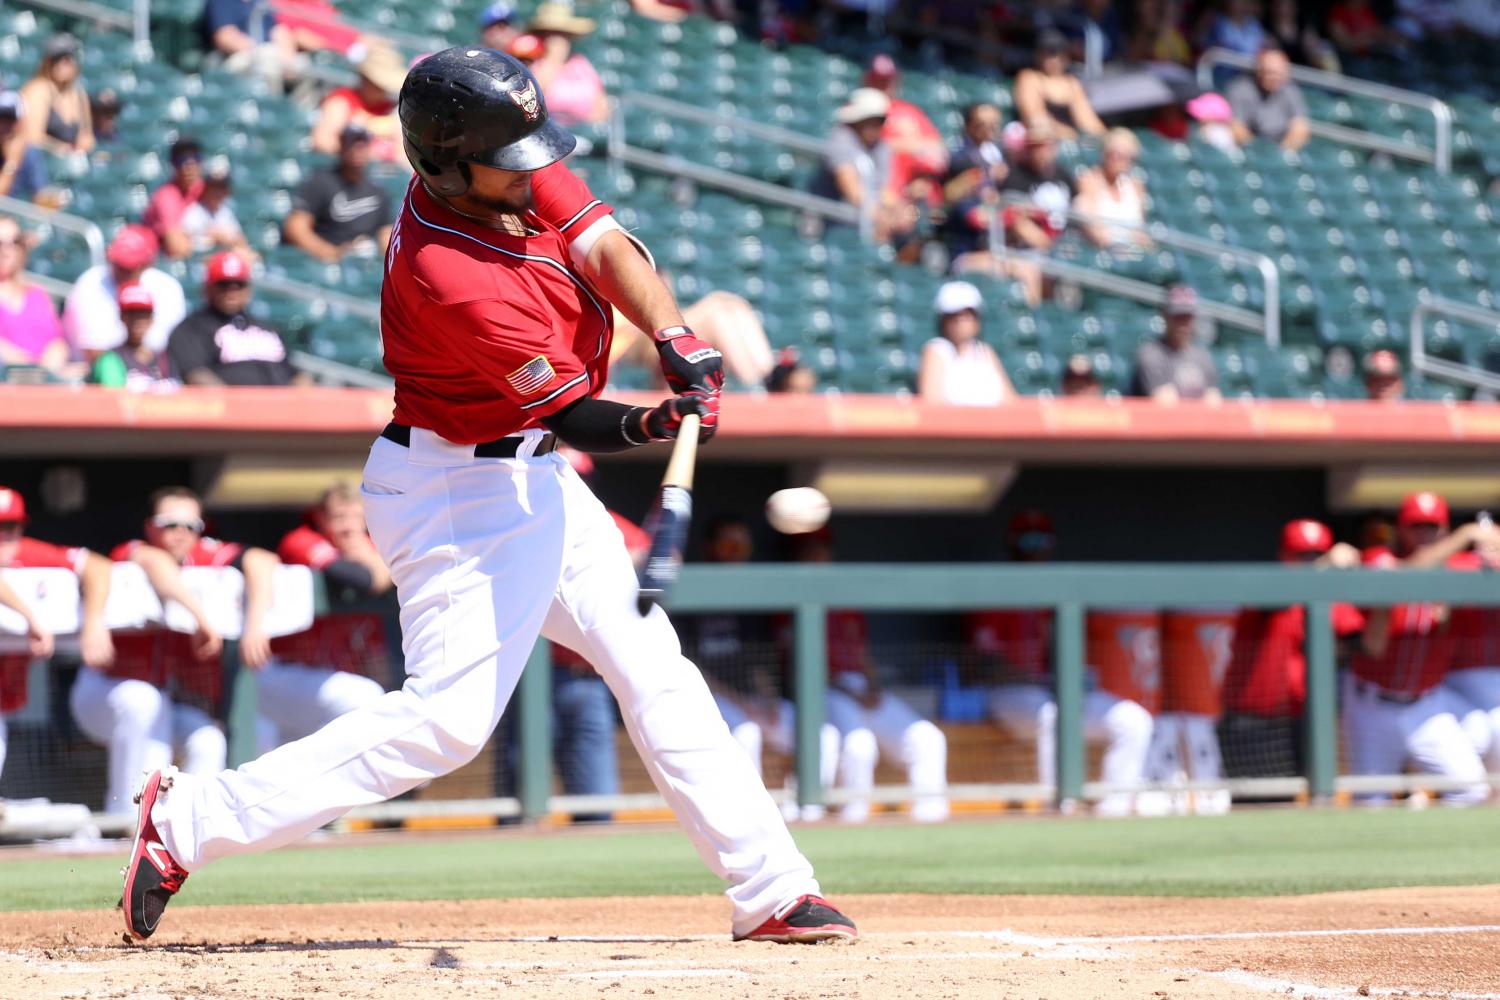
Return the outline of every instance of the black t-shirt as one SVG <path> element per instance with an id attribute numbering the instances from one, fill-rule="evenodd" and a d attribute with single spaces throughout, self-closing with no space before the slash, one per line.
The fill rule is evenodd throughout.
<path id="1" fill-rule="evenodd" d="M 1001 186 L 1002 192 L 1020 192 L 1026 195 L 1039 211 L 1033 213 L 1034 220 L 1054 235 L 1066 228 L 1067 217 L 1075 192 L 1073 180 L 1066 171 L 1057 168 L 1051 175 L 1043 176 L 1024 164 L 1014 164 Z M 1007 210 L 1007 220 L 1016 209 L 1012 207 Z"/>
<path id="2" fill-rule="evenodd" d="M 315 233 L 321 238 L 336 245 L 342 245 L 363 236 L 374 238 L 381 229 L 392 222 L 393 216 L 390 200 L 384 190 L 366 178 L 351 183 L 333 168 L 316 172 L 305 179 L 292 200 L 292 209 L 306 211 L 313 216 Z"/>
<path id="3" fill-rule="evenodd" d="M 172 362 L 185 377 L 195 369 L 207 369 L 228 385 L 287 385 L 297 371 L 289 362 L 285 345 L 277 332 L 255 324 L 243 312 L 229 317 L 207 306 L 188 315 L 172 332 L 168 346 L 168 354 Z"/>

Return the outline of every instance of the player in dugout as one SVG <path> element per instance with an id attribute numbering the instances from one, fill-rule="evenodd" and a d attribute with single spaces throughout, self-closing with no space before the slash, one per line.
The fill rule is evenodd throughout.
<path id="1" fill-rule="evenodd" d="M 28 517 L 22 494 L 12 488 L 0 487 L 0 569 L 66 569 L 78 575 L 81 601 L 79 642 L 83 667 L 79 672 L 103 674 L 113 667 L 116 653 L 112 637 L 104 622 L 104 610 L 110 588 L 110 567 L 105 557 L 81 547 L 63 547 L 26 536 Z M 25 706 L 28 695 L 28 669 L 33 658 L 52 654 L 53 638 L 35 617 L 25 598 L 11 587 L 5 587 L 9 599 L 2 602 L 24 616 L 28 623 L 28 652 L 0 655 L 0 770 L 3 770 L 7 747 L 7 733 L 3 715 Z M 140 768 L 124 774 L 122 761 L 121 773 L 126 794 L 120 808 L 128 809 L 130 783 L 137 780 Z"/>
<path id="2" fill-rule="evenodd" d="M 1351 773 L 1358 775 L 1397 775 L 1408 759 L 1421 771 L 1452 780 L 1456 784 L 1442 793 L 1445 803 L 1464 806 L 1482 801 L 1490 794 L 1482 761 L 1461 723 L 1468 705 L 1443 683 L 1453 662 L 1454 636 L 1450 626 L 1450 608 L 1435 602 L 1416 602 L 1364 609 L 1366 619 L 1359 652 L 1353 657 L 1344 688 L 1342 724 Z M 1439 540 L 1449 529 L 1449 508 L 1443 496 L 1425 490 L 1405 497 L 1397 515 L 1396 552 L 1374 547 L 1363 554 L 1364 565 L 1382 569 L 1395 568 L 1406 558 Z"/>

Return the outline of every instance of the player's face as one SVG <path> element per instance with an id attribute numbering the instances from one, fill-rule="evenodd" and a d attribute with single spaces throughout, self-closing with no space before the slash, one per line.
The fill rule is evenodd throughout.
<path id="1" fill-rule="evenodd" d="M 505 213 L 518 213 L 530 210 L 532 203 L 532 172 L 510 171 L 475 164 L 471 166 L 471 182 L 468 190 L 462 199 L 488 210 Z"/>
<path id="2" fill-rule="evenodd" d="M 323 509 L 321 515 L 323 534 L 336 543 L 347 538 L 363 534 L 365 530 L 365 522 L 362 504 L 358 499 L 330 499 Z"/>
<path id="3" fill-rule="evenodd" d="M 720 527 L 707 547 L 710 561 L 722 563 L 743 563 L 750 561 L 753 545 L 751 536 L 748 526 L 741 524 L 728 524 Z"/>
<path id="4" fill-rule="evenodd" d="M 1442 525 L 1431 523 L 1425 524 L 1408 524 L 1400 526 L 1398 530 L 1404 554 L 1434 543 L 1446 533 Z"/>
<path id="5" fill-rule="evenodd" d="M 197 502 L 185 497 L 168 497 L 161 500 L 154 514 L 146 523 L 146 540 L 151 544 L 166 551 L 179 563 L 185 561 L 201 537 L 204 527 L 201 508 Z"/>

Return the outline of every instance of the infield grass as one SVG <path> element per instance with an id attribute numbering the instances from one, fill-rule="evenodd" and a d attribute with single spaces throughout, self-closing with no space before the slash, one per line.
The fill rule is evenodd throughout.
<path id="1" fill-rule="evenodd" d="M 1264 896 L 1395 886 L 1500 883 L 1500 810 L 1487 808 L 1458 811 L 1436 808 L 1419 812 L 1404 810 L 1254 810 L 1223 817 L 1114 820 L 1023 818 L 961 821 L 939 826 L 879 824 L 864 827 L 812 826 L 793 831 L 830 895 L 871 892 L 1221 896 Z M 393 838 L 384 836 L 228 859 L 194 876 L 183 900 L 202 905 L 416 899 L 712 894 L 721 890 L 678 831 L 606 830 L 492 836 Z M 30 851 L 0 860 L 0 910 L 108 908 L 118 899 L 120 857 L 40 857 Z"/>

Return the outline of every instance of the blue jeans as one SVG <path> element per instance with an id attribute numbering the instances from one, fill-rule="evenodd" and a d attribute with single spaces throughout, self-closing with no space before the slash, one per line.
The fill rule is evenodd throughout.
<path id="1" fill-rule="evenodd" d="M 619 783 L 615 738 L 616 710 L 612 695 L 602 679 L 591 672 L 586 674 L 566 667 L 554 667 L 553 672 L 553 756 L 564 790 L 569 794 L 613 795 L 618 793 Z M 609 821 L 613 814 L 605 813 L 576 815 L 575 821 Z"/>

